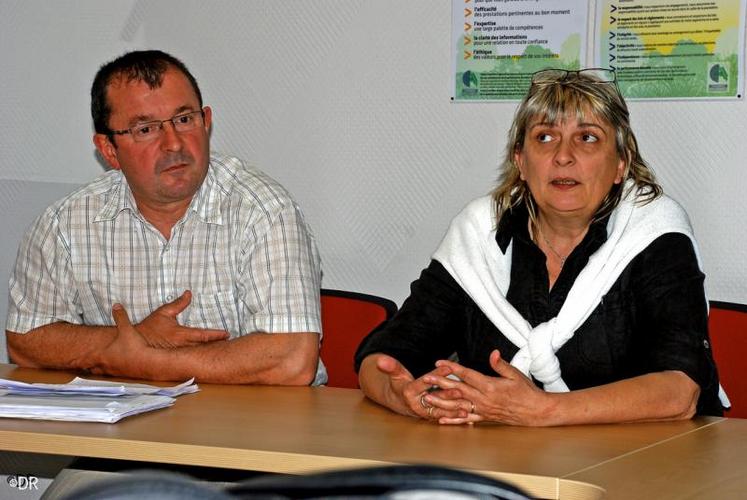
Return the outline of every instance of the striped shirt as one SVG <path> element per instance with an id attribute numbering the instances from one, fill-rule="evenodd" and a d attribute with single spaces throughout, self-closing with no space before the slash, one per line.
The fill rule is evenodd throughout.
<path id="1" fill-rule="evenodd" d="M 22 240 L 10 282 L 9 306 L 6 329 L 19 334 L 53 322 L 93 325 L 114 325 L 111 310 L 113 303 L 123 303 L 134 323 L 140 322 L 156 308 L 175 299 L 186 290 L 192 290 L 192 304 L 176 318 L 182 325 L 226 330 L 232 338 L 250 333 L 321 332 L 320 305 L 321 264 L 315 241 L 295 201 L 283 187 L 263 173 L 245 165 L 237 158 L 212 154 L 206 177 L 183 218 L 174 225 L 169 241 L 140 214 L 124 176 L 117 170 L 108 172 L 49 207 L 35 222 Z M 321 362 L 315 383 L 326 377 Z"/>

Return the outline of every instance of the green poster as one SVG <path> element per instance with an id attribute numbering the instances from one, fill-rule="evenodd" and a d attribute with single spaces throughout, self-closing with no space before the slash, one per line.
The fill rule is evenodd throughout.
<path id="1" fill-rule="evenodd" d="M 454 70 L 454 101 L 518 100 L 527 92 L 532 73 L 547 68 L 579 69 L 586 52 L 586 32 L 588 24 L 587 0 L 562 1 L 548 0 L 453 0 L 453 41 L 452 58 Z"/>
<path id="2" fill-rule="evenodd" d="M 615 69 L 621 93 L 629 98 L 741 98 L 743 90 L 743 63 L 745 0 L 695 1 L 634 0 L 602 0 L 597 2 L 597 32 L 596 55 L 598 65 Z"/>

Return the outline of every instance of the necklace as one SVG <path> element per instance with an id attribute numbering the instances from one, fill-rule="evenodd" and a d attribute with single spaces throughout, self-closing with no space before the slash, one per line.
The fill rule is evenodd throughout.
<path id="1" fill-rule="evenodd" d="M 555 256 L 559 259 L 560 263 L 560 268 L 562 269 L 566 260 L 569 255 L 563 256 L 556 250 L 545 236 L 537 224 L 537 231 L 544 241 L 547 246 Z"/>

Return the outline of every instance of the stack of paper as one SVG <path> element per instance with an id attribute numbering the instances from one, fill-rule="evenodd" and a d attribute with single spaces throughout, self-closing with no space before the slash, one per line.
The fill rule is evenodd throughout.
<path id="1" fill-rule="evenodd" d="M 3 379 L 0 379 L 0 417 L 113 423 L 127 416 L 170 406 L 175 402 L 175 397 L 197 391 L 198 387 L 192 379 L 176 386 L 164 388 L 150 385 L 92 380 L 76 378 L 66 384 L 32 384 Z"/>

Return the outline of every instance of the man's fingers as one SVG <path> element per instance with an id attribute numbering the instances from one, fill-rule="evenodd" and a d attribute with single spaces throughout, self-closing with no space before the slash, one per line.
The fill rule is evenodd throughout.
<path id="1" fill-rule="evenodd" d="M 132 327 L 128 314 L 125 309 L 121 304 L 117 303 L 112 306 L 112 315 L 116 325 L 120 329 L 124 327 Z"/>
<path id="2" fill-rule="evenodd" d="M 122 369 L 127 364 L 131 357 L 135 358 L 142 353 L 142 350 L 148 347 L 147 344 L 133 325 L 125 308 L 122 304 L 117 303 L 112 306 L 112 316 L 116 326 L 117 335 L 106 349 L 107 353 L 99 361 L 102 365 L 102 369 L 101 373 L 113 374 L 112 369 L 116 371 Z"/>
<path id="3" fill-rule="evenodd" d="M 216 341 L 225 340 L 229 338 L 229 333 L 223 330 L 206 329 L 202 331 L 203 342 L 209 342 Z"/>
<path id="4" fill-rule="evenodd" d="M 184 341 L 196 344 L 225 340 L 229 338 L 229 334 L 226 331 L 214 329 L 184 328 Z"/>
<path id="5" fill-rule="evenodd" d="M 183 294 L 173 301 L 163 305 L 160 309 L 167 314 L 171 316 L 175 317 L 187 308 L 191 304 L 192 295 L 190 290 L 185 290 Z"/>

